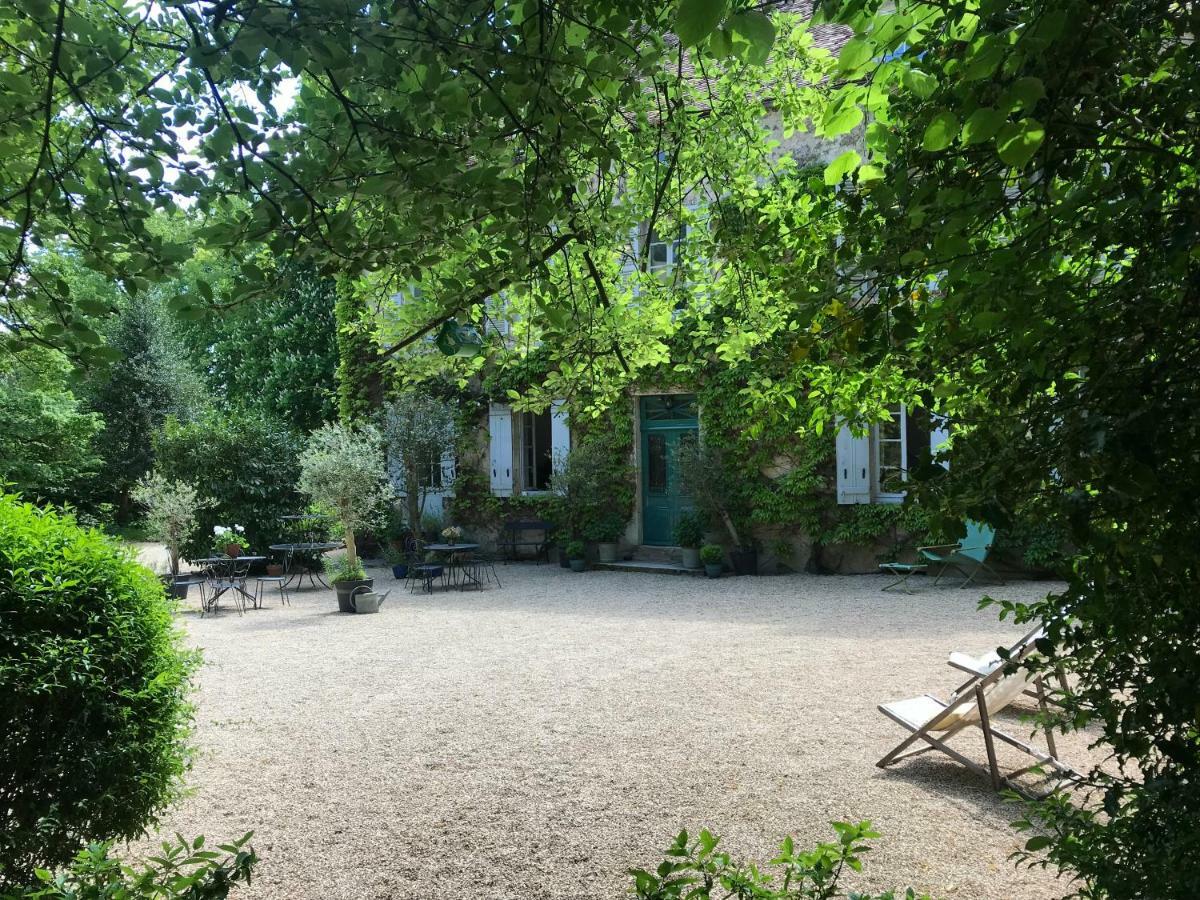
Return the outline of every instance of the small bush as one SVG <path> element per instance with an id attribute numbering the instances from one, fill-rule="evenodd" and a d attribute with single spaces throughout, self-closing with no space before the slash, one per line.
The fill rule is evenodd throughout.
<path id="1" fill-rule="evenodd" d="M 176 844 L 162 843 L 162 852 L 141 869 L 126 866 L 110 855 L 111 847 L 104 843 L 93 844 L 80 851 L 65 871 L 55 874 L 41 869 L 37 874 L 37 883 L 2 895 L 2 900 L 74 900 L 109 898 L 124 900 L 223 900 L 238 883 L 249 884 L 258 856 L 247 845 L 252 832 L 239 839 L 219 847 L 226 855 L 205 849 L 203 835 L 190 843 L 179 837 Z"/>
<path id="2" fill-rule="evenodd" d="M 700 550 L 700 558 L 703 563 L 709 565 L 721 564 L 724 559 L 724 550 L 720 545 L 712 544 L 704 545 Z"/>
<path id="3" fill-rule="evenodd" d="M 169 553 L 171 574 L 179 574 L 179 561 L 183 544 L 190 539 L 196 528 L 197 513 L 205 504 L 192 486 L 176 481 L 169 481 L 156 471 L 142 479 L 134 488 L 132 498 L 146 509 L 145 528 L 149 535 L 165 544 Z"/>
<path id="4" fill-rule="evenodd" d="M 689 511 L 682 514 L 674 530 L 674 539 L 678 546 L 686 548 L 697 548 L 702 545 L 708 528 L 709 520 L 708 516 L 698 511 Z"/>
<path id="5" fill-rule="evenodd" d="M 346 555 L 335 556 L 328 556 L 324 558 L 324 569 L 331 583 L 362 580 L 367 577 L 363 565 L 357 558 L 352 560 Z"/>
<path id="6" fill-rule="evenodd" d="M 248 884 L 258 857 L 251 846 L 247 848 L 251 833 L 217 848 L 227 855 L 204 849 L 204 834 L 189 844 L 177 835 L 175 845 L 163 841 L 162 852 L 141 869 L 135 869 L 108 855 L 112 850 L 108 844 L 92 844 L 80 851 L 65 870 L 54 874 L 43 869 L 37 871 L 37 883 L 3 895 L 1 900 L 75 900 L 109 898 L 124 900 L 223 900 L 236 885 L 243 882 Z"/>
<path id="7" fill-rule="evenodd" d="M 573 540 L 566 543 L 564 550 L 569 560 L 580 560 L 585 558 L 585 548 L 583 542 L 577 540 Z"/>
<path id="8" fill-rule="evenodd" d="M 64 865 L 85 843 L 136 837 L 175 796 L 189 757 L 186 747 L 192 711 L 186 697 L 195 657 L 183 648 L 161 583 L 127 551 L 97 531 L 81 529 L 70 516 L 24 504 L 11 495 L 0 497 L 0 890 L 31 882 L 34 868 Z"/>
<path id="9" fill-rule="evenodd" d="M 652 871 L 633 869 L 628 872 L 634 879 L 633 895 L 640 900 L 731 900 L 735 898 L 762 900 L 830 900 L 846 896 L 839 888 L 840 878 L 846 868 L 858 872 L 862 867 L 862 856 L 871 849 L 864 841 L 879 836 L 867 821 L 857 823 L 831 822 L 838 838 L 836 842 L 821 843 L 811 850 L 797 850 L 791 837 L 784 838 L 778 856 L 769 863 L 776 871 L 753 864 L 737 864 L 727 853 L 717 850 L 720 838 L 704 830 L 695 841 L 683 830 L 666 851 L 666 859 Z M 901 894 L 891 891 L 876 895 L 850 893 L 851 900 L 929 900 L 927 895 L 917 895 L 911 888 Z"/>

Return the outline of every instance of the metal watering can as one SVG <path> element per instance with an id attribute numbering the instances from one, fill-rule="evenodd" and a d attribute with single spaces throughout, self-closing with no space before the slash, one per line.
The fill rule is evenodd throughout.
<path id="1" fill-rule="evenodd" d="M 352 591 L 350 597 L 350 604 L 356 613 L 378 613 L 384 601 L 390 593 L 390 590 L 382 593 L 376 593 L 366 586 L 361 586 Z"/>

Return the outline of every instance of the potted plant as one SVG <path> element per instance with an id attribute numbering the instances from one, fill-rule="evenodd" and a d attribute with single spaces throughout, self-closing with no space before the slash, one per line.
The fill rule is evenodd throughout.
<path id="1" fill-rule="evenodd" d="M 735 573 L 740 575 L 757 574 L 757 552 L 752 540 L 743 540 L 744 534 L 735 521 L 740 511 L 744 511 L 744 500 L 736 492 L 740 481 L 726 464 L 719 449 L 694 442 L 681 447 L 677 457 L 681 491 L 690 495 L 700 509 L 723 523 L 733 543 L 730 558 Z"/>
<path id="2" fill-rule="evenodd" d="M 682 565 L 689 569 L 698 569 L 701 565 L 699 549 L 704 542 L 704 538 L 708 523 L 707 517 L 698 511 L 691 510 L 682 514 L 674 530 L 674 538 L 677 544 L 681 549 Z"/>
<path id="3" fill-rule="evenodd" d="M 205 505 L 193 487 L 180 481 L 169 481 L 156 471 L 142 479 L 133 490 L 132 498 L 146 509 L 146 528 L 151 535 L 165 544 L 168 553 L 172 595 L 179 599 L 185 599 L 191 582 L 188 576 L 180 576 L 179 567 L 182 546 L 195 531 L 198 511 Z"/>
<path id="4" fill-rule="evenodd" d="M 384 549 L 384 556 L 385 560 L 392 568 L 393 575 L 397 580 L 401 580 L 407 577 L 408 569 L 408 556 L 401 550 L 394 545 L 390 545 Z"/>
<path id="5" fill-rule="evenodd" d="M 441 530 L 441 537 L 450 545 L 454 545 L 460 541 L 463 535 L 463 528 L 451 525 Z"/>
<path id="6" fill-rule="evenodd" d="M 703 565 L 706 576 L 710 578 L 719 578 L 722 573 L 724 553 L 722 546 L 714 544 L 708 544 L 699 549 L 699 557 Z"/>
<path id="7" fill-rule="evenodd" d="M 360 560 L 356 558 L 351 562 L 348 553 L 338 557 L 324 557 L 325 572 L 336 593 L 339 611 L 351 613 L 355 612 L 352 598 L 357 589 L 373 587 L 373 578 L 368 577 Z"/>
<path id="8" fill-rule="evenodd" d="M 227 526 L 217 525 L 213 527 L 215 553 L 222 553 L 230 557 L 238 557 L 244 552 L 249 550 L 249 540 L 245 537 L 243 526 L 235 524 L 232 528 Z"/>
<path id="9" fill-rule="evenodd" d="M 593 533 L 596 541 L 599 561 L 603 563 L 617 562 L 619 549 L 619 540 L 625 529 L 625 522 L 618 514 L 609 514 L 600 517 L 594 526 Z"/>
<path id="10" fill-rule="evenodd" d="M 576 572 L 583 572 L 586 567 L 585 548 L 583 542 L 579 540 L 571 540 L 566 545 L 564 549 L 571 569 Z"/>
<path id="11" fill-rule="evenodd" d="M 341 560 L 331 564 L 330 577 L 337 595 L 339 611 L 354 612 L 349 598 L 354 588 L 374 584 L 366 576 L 358 557 L 354 530 L 363 528 L 372 521 L 375 511 L 392 498 L 392 491 L 386 476 L 386 462 L 380 434 L 371 426 L 352 428 L 340 425 L 326 425 L 313 433 L 300 457 L 299 489 L 334 512 L 343 532 L 346 551 Z"/>

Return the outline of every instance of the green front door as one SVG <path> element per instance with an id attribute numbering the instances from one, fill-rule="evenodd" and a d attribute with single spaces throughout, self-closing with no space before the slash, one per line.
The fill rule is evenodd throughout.
<path id="1" fill-rule="evenodd" d="M 681 490 L 678 468 L 678 453 L 681 446 L 696 439 L 698 433 L 694 395 L 670 395 L 658 397 L 644 397 L 641 401 L 641 424 L 642 432 L 641 451 L 643 544 L 669 546 L 674 544 L 674 530 L 681 513 L 691 508 L 690 498 Z"/>

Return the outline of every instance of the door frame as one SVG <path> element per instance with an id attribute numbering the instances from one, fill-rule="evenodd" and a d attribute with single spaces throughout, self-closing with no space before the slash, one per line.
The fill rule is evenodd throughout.
<path id="1" fill-rule="evenodd" d="M 649 432 L 658 431 L 695 432 L 699 438 L 699 416 L 666 420 L 647 420 L 644 415 L 644 406 L 643 402 L 646 398 L 660 396 L 695 396 L 692 391 L 668 391 L 658 393 L 640 394 L 633 397 L 635 433 L 634 455 L 635 459 L 637 499 L 636 508 L 638 543 L 649 546 L 674 546 L 670 541 L 660 544 L 647 544 L 645 533 L 646 470 L 645 466 Z"/>

